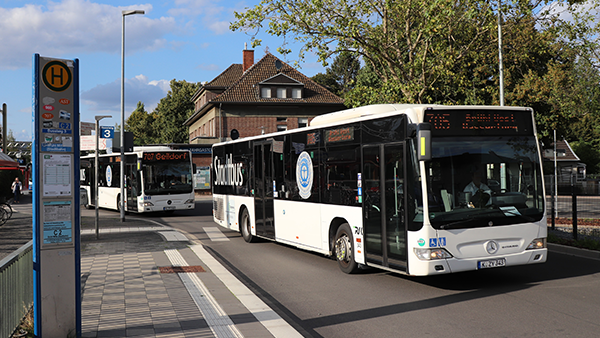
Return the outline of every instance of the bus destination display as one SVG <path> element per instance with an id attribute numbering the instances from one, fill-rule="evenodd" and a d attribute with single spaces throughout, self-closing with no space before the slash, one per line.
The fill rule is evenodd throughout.
<path id="1" fill-rule="evenodd" d="M 530 132 L 532 124 L 531 119 L 531 114 L 524 111 L 509 111 L 491 110 L 487 111 L 477 110 L 433 110 L 426 112 L 425 121 L 432 125 L 432 135 L 459 135 L 488 134 L 499 135 L 522 134 Z"/>
<path id="2" fill-rule="evenodd" d="M 143 160 L 146 161 L 162 161 L 183 160 L 188 160 L 188 153 L 186 152 L 145 152 L 143 155 Z"/>

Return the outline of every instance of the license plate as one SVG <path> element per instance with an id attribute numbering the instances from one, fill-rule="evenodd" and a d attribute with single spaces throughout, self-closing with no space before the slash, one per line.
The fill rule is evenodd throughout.
<path id="1" fill-rule="evenodd" d="M 478 261 L 478 269 L 490 268 L 503 267 L 506 265 L 506 259 L 504 258 L 499 258 L 501 259 L 496 259 L 488 260 Z"/>
<path id="2" fill-rule="evenodd" d="M 174 210 L 177 208 L 174 206 L 167 206 L 162 209 L 164 210 Z"/>

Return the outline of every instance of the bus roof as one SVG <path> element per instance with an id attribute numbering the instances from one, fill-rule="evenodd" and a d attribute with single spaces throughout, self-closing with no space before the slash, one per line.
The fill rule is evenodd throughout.
<path id="1" fill-rule="evenodd" d="M 251 136 L 232 140 L 215 143 L 213 146 L 230 143 L 242 142 L 276 135 L 294 133 L 326 126 L 331 125 L 336 125 L 343 122 L 348 123 L 358 120 L 367 120 L 372 118 L 383 117 L 387 115 L 395 115 L 399 113 L 405 114 L 408 118 L 410 123 L 418 123 L 423 121 L 424 117 L 424 111 L 431 108 L 454 110 L 476 109 L 503 110 L 529 110 L 531 108 L 511 106 L 464 105 L 448 105 L 426 104 L 378 104 L 376 105 L 369 105 L 330 113 L 317 116 L 311 121 L 308 127 L 300 128 L 260 135 Z"/>
<path id="2" fill-rule="evenodd" d="M 402 112 L 411 118 L 413 123 L 423 121 L 423 111 L 428 108 L 447 109 L 495 109 L 518 110 L 522 110 L 527 108 L 521 107 L 495 106 L 471 105 L 455 105 L 419 104 L 381 104 L 377 105 L 371 105 L 339 111 L 314 117 L 309 126 L 320 126 L 332 124 L 379 115 L 383 115 L 392 113 Z"/>

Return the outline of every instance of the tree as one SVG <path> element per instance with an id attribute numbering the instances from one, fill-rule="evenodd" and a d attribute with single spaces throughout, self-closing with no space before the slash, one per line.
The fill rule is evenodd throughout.
<path id="1" fill-rule="evenodd" d="M 356 53 L 373 74 L 374 85 L 357 85 L 345 98 L 347 106 L 381 103 L 499 104 L 497 13 L 497 2 L 484 0 L 427 0 L 400 1 L 378 0 L 344 0 L 316 1 L 263 0 L 260 4 L 241 13 L 235 13 L 236 21 L 230 25 L 230 29 L 251 31 L 253 35 L 253 46 L 259 45 L 262 40 L 255 38 L 264 26 L 268 34 L 294 39 L 303 45 L 299 52 L 299 61 L 309 51 L 317 54 L 325 66 L 332 55 L 348 51 Z M 580 58 L 588 59 L 597 67 L 599 30 L 595 16 L 600 0 L 579 1 L 514 0 L 502 2 L 504 40 L 505 92 L 508 105 L 534 106 L 539 123 L 538 131 L 547 136 L 552 128 L 562 127 L 561 133 L 567 134 L 569 123 L 580 117 L 576 108 L 582 101 L 578 98 L 569 98 L 569 93 L 578 86 L 573 76 L 573 64 Z M 278 48 L 281 53 L 288 54 L 290 49 Z"/>
<path id="2" fill-rule="evenodd" d="M 357 56 L 351 52 L 345 51 L 336 56 L 330 68 L 326 68 L 326 74 L 319 73 L 312 77 L 311 79 L 327 88 L 335 94 L 343 98 L 355 85 L 357 75 L 360 69 L 360 62 Z"/>
<path id="3" fill-rule="evenodd" d="M 152 127 L 152 125 L 155 119 L 155 115 L 149 113 L 145 111 L 145 107 L 143 103 L 139 101 L 135 110 L 131 114 L 125 122 L 126 130 L 132 132 L 134 136 L 134 145 L 138 146 L 155 143 L 156 136 Z"/>
<path id="4" fill-rule="evenodd" d="M 199 84 L 195 83 L 189 83 L 184 80 L 180 81 L 173 79 L 170 83 L 171 88 L 166 97 L 161 100 L 153 112 L 152 130 L 155 136 L 154 143 L 188 143 L 188 129 L 183 124 L 191 115 L 194 111 L 194 104 L 191 100 L 192 96 L 199 88 Z"/>
<path id="5" fill-rule="evenodd" d="M 326 89 L 339 96 L 340 90 L 338 82 L 336 81 L 336 77 L 327 69 L 325 73 L 318 73 L 311 77 L 311 79 L 320 85 L 326 88 Z"/>
<path id="6" fill-rule="evenodd" d="M 495 28 L 495 17 L 491 7 L 486 1 L 465 1 L 457 2 L 453 0 L 423 1 L 352 0 L 322 1 L 303 1 L 266 0 L 243 13 L 235 13 L 237 21 L 231 25 L 231 29 L 260 29 L 264 21 L 268 21 L 267 33 L 279 36 L 292 36 L 304 45 L 300 51 L 301 60 L 306 51 L 314 51 L 325 66 L 331 55 L 347 51 L 351 51 L 361 56 L 364 62 L 370 65 L 384 82 L 393 82 L 406 102 L 426 102 L 426 91 L 437 83 L 440 77 L 447 76 L 457 63 L 461 63 L 468 53 L 483 46 L 482 38 Z M 259 45 L 261 40 L 254 39 L 252 44 Z M 279 52 L 290 53 L 287 49 L 279 48 Z"/>

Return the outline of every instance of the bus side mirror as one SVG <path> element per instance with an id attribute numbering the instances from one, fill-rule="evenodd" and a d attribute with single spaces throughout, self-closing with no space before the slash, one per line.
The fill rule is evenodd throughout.
<path id="1" fill-rule="evenodd" d="M 417 125 L 418 124 L 410 123 L 408 124 L 407 125 L 407 138 L 411 138 L 412 139 L 416 137 Z"/>
<path id="2" fill-rule="evenodd" d="M 424 161 L 431 160 L 431 123 L 420 123 L 417 127 L 417 159 L 420 161 Z"/>

